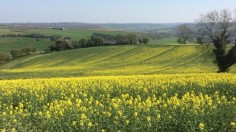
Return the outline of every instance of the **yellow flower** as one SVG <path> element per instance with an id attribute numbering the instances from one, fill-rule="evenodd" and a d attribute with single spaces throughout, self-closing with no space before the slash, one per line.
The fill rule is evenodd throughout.
<path id="1" fill-rule="evenodd" d="M 68 106 L 72 106 L 72 104 L 71 100 L 67 100 L 67 104 Z"/>
<path id="2" fill-rule="evenodd" d="M 76 121 L 73 121 L 72 124 L 72 126 L 75 126 L 76 125 Z"/>
<path id="3" fill-rule="evenodd" d="M 204 129 L 204 124 L 203 123 L 199 123 L 199 129 L 202 130 Z"/>
<path id="4" fill-rule="evenodd" d="M 12 127 L 11 132 L 16 132 L 16 130 L 17 129 L 13 128 Z"/>
<path id="5" fill-rule="evenodd" d="M 19 108 L 22 109 L 24 107 L 23 103 L 20 102 L 19 104 Z"/>
<path id="6" fill-rule="evenodd" d="M 127 120 L 125 121 L 127 125 L 129 124 L 129 120 Z"/>
<path id="7" fill-rule="evenodd" d="M 15 119 L 12 121 L 16 123 L 18 121 Z"/>
<path id="8" fill-rule="evenodd" d="M 105 130 L 103 129 L 101 129 L 101 132 L 105 132 Z"/>
<path id="9" fill-rule="evenodd" d="M 157 120 L 159 121 L 161 117 L 159 113 L 157 116 Z"/>
<path id="10" fill-rule="evenodd" d="M 59 111 L 59 115 L 63 116 L 64 115 L 62 111 Z"/>
<path id="11" fill-rule="evenodd" d="M 50 112 L 48 111 L 46 111 L 46 116 L 49 120 L 51 117 Z"/>
<path id="12" fill-rule="evenodd" d="M 41 116 L 44 114 L 41 112 L 39 112 L 38 115 Z"/>
<path id="13" fill-rule="evenodd" d="M 88 128 L 92 127 L 92 122 L 89 122 L 88 124 Z"/>
<path id="14" fill-rule="evenodd" d="M 3 112 L 2 115 L 5 116 L 6 116 L 6 112 Z"/>
<path id="15" fill-rule="evenodd" d="M 6 129 L 1 129 L 1 132 L 6 132 Z"/>
<path id="16" fill-rule="evenodd" d="M 136 112 L 134 112 L 134 116 L 137 117 L 138 113 Z"/>
<path id="17" fill-rule="evenodd" d="M 152 105 L 152 103 L 149 97 L 146 101 L 146 103 L 147 107 L 151 107 Z"/>
<path id="18" fill-rule="evenodd" d="M 150 122 L 151 121 L 151 117 L 149 116 L 147 116 L 147 121 Z"/>
<path id="19" fill-rule="evenodd" d="M 81 114 L 81 120 L 83 120 L 87 119 L 87 116 L 85 114 Z"/>
<path id="20" fill-rule="evenodd" d="M 230 122 L 230 126 L 234 127 L 236 124 L 235 122 Z"/>

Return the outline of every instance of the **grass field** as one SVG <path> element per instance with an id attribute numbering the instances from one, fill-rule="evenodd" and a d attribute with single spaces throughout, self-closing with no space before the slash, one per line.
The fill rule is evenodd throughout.
<path id="1" fill-rule="evenodd" d="M 87 30 L 71 29 L 60 30 L 44 29 L 30 29 L 23 32 L 27 34 L 32 33 L 38 33 L 48 35 L 58 35 L 64 37 L 68 37 L 68 36 L 72 38 L 74 40 L 80 41 L 79 40 L 84 38 L 86 39 L 90 37 L 93 33 L 97 33 L 110 34 L 114 35 L 121 34 L 125 34 L 129 32 L 112 31 L 100 30 Z"/>
<path id="2" fill-rule="evenodd" d="M 94 33 L 113 34 L 111 35 L 123 34 L 127 34 L 131 32 L 116 31 L 102 30 L 91 30 L 75 29 L 68 29 L 62 30 L 46 29 L 29 29 L 25 30 L 22 32 L 13 32 L 9 30 L 11 29 L 0 29 L 0 35 L 13 34 L 30 34 L 35 33 L 47 35 L 51 36 L 56 35 L 58 35 L 64 37 L 70 37 L 74 40 L 78 40 L 77 41 L 83 38 L 87 39 L 88 38 Z"/>
<path id="3" fill-rule="evenodd" d="M 48 39 L 39 39 L 39 41 L 36 41 L 36 39 L 28 38 L 16 37 L 18 38 L 14 37 L 0 37 L 0 53 L 2 53 L 9 54 L 12 49 L 20 49 L 28 47 L 32 47 L 37 49 L 37 51 L 42 51 L 48 48 L 49 45 L 54 44 L 54 42 Z"/>
<path id="4" fill-rule="evenodd" d="M 113 34 L 111 35 L 124 34 L 128 34 L 129 32 L 114 31 L 98 30 L 91 30 L 71 29 L 60 30 L 46 29 L 29 29 L 25 30 L 22 32 L 13 32 L 9 29 L 1 29 L 0 27 L 0 36 L 2 35 L 17 34 L 32 34 L 32 33 L 48 35 L 49 36 L 58 35 L 64 37 L 71 37 L 74 41 L 78 41 L 83 38 L 87 39 L 94 33 Z M 31 47 L 35 48 L 39 51 L 42 51 L 48 48 L 49 45 L 54 44 L 54 42 L 49 40 L 50 39 L 40 39 L 40 41 L 36 41 L 36 39 L 32 38 L 12 37 L 0 37 L 0 54 L 1 53 L 9 54 L 10 50 L 15 49 L 19 49 L 27 47 Z"/>

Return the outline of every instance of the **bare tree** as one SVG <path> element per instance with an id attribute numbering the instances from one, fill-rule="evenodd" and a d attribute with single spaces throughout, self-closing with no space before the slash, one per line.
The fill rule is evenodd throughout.
<path id="1" fill-rule="evenodd" d="M 198 25 L 199 31 L 203 37 L 204 36 L 209 37 L 211 41 L 214 45 L 214 47 L 213 51 L 215 55 L 215 62 L 219 68 L 219 72 L 224 72 L 228 71 L 231 66 L 236 63 L 236 45 L 234 45 L 227 53 L 227 44 L 229 44 L 231 39 L 236 37 L 235 36 L 235 18 L 234 20 L 230 10 L 224 9 L 226 10 L 218 11 L 213 11 L 206 14 L 200 16 L 198 20 Z M 235 42 L 236 44 L 236 39 Z"/>
<path id="2" fill-rule="evenodd" d="M 184 24 L 185 25 L 181 25 L 177 27 L 177 33 L 178 41 L 177 39 L 178 43 L 186 44 L 188 42 L 186 41 L 190 39 L 193 32 L 191 28 Z"/>

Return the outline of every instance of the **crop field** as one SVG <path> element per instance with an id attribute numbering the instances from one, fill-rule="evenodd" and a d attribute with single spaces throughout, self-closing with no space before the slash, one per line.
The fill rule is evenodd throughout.
<path id="1" fill-rule="evenodd" d="M 1 95 L 0 100 L 1 106 L 0 119 L 0 128 L 4 131 L 18 130 L 21 131 L 232 131 L 236 131 L 236 88 L 236 76 L 233 74 L 192 74 L 185 75 L 177 74 L 175 75 L 161 75 L 139 76 L 124 76 L 69 78 L 36 79 L 16 80 L 4 80 L 0 81 L 0 91 Z"/>
<path id="2" fill-rule="evenodd" d="M 180 73 L 184 74 L 195 73 L 214 73 L 217 71 L 217 67 L 213 63 L 213 58 L 207 52 L 203 51 L 195 45 L 173 45 L 151 46 L 145 46 L 136 45 L 132 46 L 115 46 L 87 48 L 52 53 L 46 54 L 38 54 L 31 56 L 23 57 L 7 63 L 3 65 L 0 65 L 0 72 L 2 79 L 21 78 L 34 78 L 69 77 L 92 76 L 106 76 L 129 75 L 144 75 L 167 74 L 176 74 Z M 236 68 L 235 66 L 231 68 L 231 72 L 235 74 Z"/>
<path id="3" fill-rule="evenodd" d="M 213 63 L 214 57 L 202 46 L 194 44 L 182 45 L 175 44 L 176 38 L 167 38 L 150 42 L 148 45 L 132 45 L 106 46 L 86 48 L 41 54 L 37 53 L 32 55 L 22 57 L 0 64 L 0 132 L 17 131 L 95 131 L 101 132 L 120 131 L 205 131 L 236 131 L 236 66 L 231 67 L 230 73 L 220 74 L 216 74 L 217 68 Z M 35 47 L 39 52 L 45 49 L 54 42 L 46 39 L 18 38 L 0 37 L 0 52 L 8 54 L 11 49 L 18 49 L 28 47 Z M 53 35 L 68 36 L 75 40 L 83 38 L 87 38 L 95 31 L 91 30 L 63 30 L 41 29 L 29 29 L 22 32 L 23 34 L 38 33 L 48 35 Z M 98 30 L 96 33 L 118 34 L 126 32 L 106 31 Z M 7 29 L 0 29 L 0 35 L 12 33 Z"/>

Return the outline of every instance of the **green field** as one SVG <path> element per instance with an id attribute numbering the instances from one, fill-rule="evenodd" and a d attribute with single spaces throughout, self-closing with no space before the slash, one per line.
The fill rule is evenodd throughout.
<path id="1" fill-rule="evenodd" d="M 194 45 L 167 45 L 147 46 L 138 45 L 134 46 L 116 46 L 102 47 L 86 48 L 52 53 L 44 54 L 40 54 L 19 58 L 8 63 L 0 65 L 0 72 L 3 78 L 21 78 L 44 77 L 67 77 L 90 76 L 130 75 L 142 75 L 165 74 L 173 74 L 180 73 L 184 74 L 193 73 L 213 73 L 217 71 L 217 67 L 213 63 L 213 58 L 207 52 L 203 52 L 198 46 Z M 235 66 L 230 70 L 235 73 Z"/>
<path id="2" fill-rule="evenodd" d="M 79 40 L 83 38 L 87 39 L 88 38 L 94 33 L 111 34 L 111 35 L 124 34 L 130 33 L 131 32 L 118 31 L 102 30 L 91 30 L 75 29 L 56 30 L 52 29 L 27 29 L 21 32 L 13 32 L 9 29 L 0 29 L 0 35 L 13 34 L 30 34 L 34 33 L 48 35 L 50 36 L 57 35 L 64 37 L 70 37 L 74 40 Z"/>
<path id="3" fill-rule="evenodd" d="M 28 34 L 33 33 L 38 33 L 48 35 L 58 35 L 64 37 L 70 37 L 74 40 L 80 41 L 79 40 L 84 38 L 86 39 L 88 38 L 94 33 L 110 34 L 114 35 L 127 33 L 129 32 L 114 31 L 98 30 L 87 30 L 71 29 L 60 30 L 46 29 L 28 29 L 30 30 L 26 30 L 22 33 Z"/>
<path id="4" fill-rule="evenodd" d="M 25 30 L 22 32 L 13 32 L 9 29 L 1 29 L 0 27 L 0 53 L 2 53 L 9 54 L 10 50 L 15 49 L 19 49 L 27 47 L 32 47 L 37 49 L 37 51 L 42 51 L 46 49 L 52 44 L 54 44 L 54 42 L 48 39 L 40 39 L 39 41 L 35 41 L 37 40 L 33 38 L 11 37 L 1 37 L 1 35 L 18 34 L 31 34 L 33 33 L 38 34 L 42 34 L 50 36 L 57 35 L 58 35 L 62 37 L 71 37 L 74 41 L 78 41 L 83 38 L 87 39 L 94 33 L 112 34 L 113 35 L 122 34 L 126 34 L 130 32 L 113 31 L 99 30 L 90 30 L 70 29 L 61 30 L 45 29 L 29 29 Z"/>
<path id="5" fill-rule="evenodd" d="M 213 73 L 217 71 L 217 67 L 213 63 L 213 58 L 207 52 L 200 50 L 199 46 L 193 43 L 186 45 L 180 45 L 176 43 L 176 38 L 167 38 L 156 40 L 151 40 L 148 45 L 111 46 L 105 47 L 86 48 L 52 53 L 44 54 L 37 54 L 16 59 L 4 64 L 0 64 L 0 72 L 3 76 L 0 78 L 21 78 L 44 77 L 67 77 L 90 76 L 100 76 L 123 75 L 151 75 L 155 74 L 198 73 Z M 0 37 L 0 52 L 8 54 L 11 49 L 18 49 L 28 47 L 35 47 L 39 53 L 55 42 L 48 39 L 41 39 L 38 41 L 32 38 Z M 87 38 L 94 33 L 114 34 L 112 35 L 128 33 L 124 32 L 95 30 L 82 30 L 68 29 L 64 30 L 42 29 L 29 29 L 22 32 L 24 34 L 38 33 L 48 35 L 53 35 L 68 36 L 75 40 L 78 40 L 82 38 Z M 0 34 L 12 32 L 8 29 L 0 29 Z M 235 68 L 233 67 L 231 71 L 234 72 Z"/>
<path id="6" fill-rule="evenodd" d="M 48 39 L 39 39 L 37 42 L 36 39 L 29 38 L 15 37 L 0 37 L 0 53 L 2 53 L 9 54 L 12 49 L 20 49 L 28 47 L 32 47 L 37 49 L 37 51 L 42 51 L 46 49 L 49 45 L 54 44 L 54 42 Z"/>

